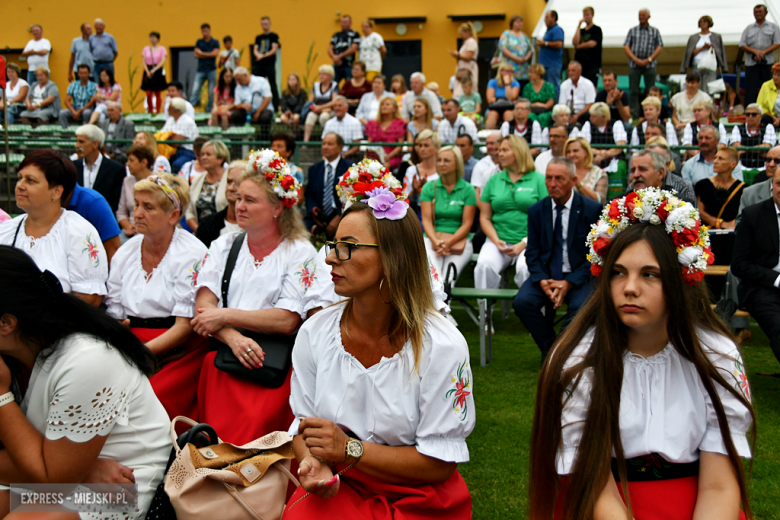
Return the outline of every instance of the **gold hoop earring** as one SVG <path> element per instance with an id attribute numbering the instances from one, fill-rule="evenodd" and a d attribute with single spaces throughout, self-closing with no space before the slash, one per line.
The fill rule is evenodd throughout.
<path id="1" fill-rule="evenodd" d="M 381 294 L 383 282 L 385 281 L 385 278 L 383 278 L 380 282 L 379 287 L 379 291 L 380 299 L 387 305 L 391 304 L 392 303 L 392 299 L 391 297 L 390 301 L 384 301 Z"/>

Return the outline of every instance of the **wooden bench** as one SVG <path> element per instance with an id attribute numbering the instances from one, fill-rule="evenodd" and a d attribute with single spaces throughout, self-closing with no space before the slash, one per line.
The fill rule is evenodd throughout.
<path id="1" fill-rule="evenodd" d="M 461 303 L 473 321 L 478 325 L 480 332 L 480 366 L 486 366 L 492 359 L 492 314 L 487 311 L 495 301 L 513 301 L 517 293 L 517 289 L 482 289 L 462 287 L 444 287 L 450 300 L 455 300 Z M 471 304 L 470 299 L 477 299 L 477 308 Z"/>
<path id="2" fill-rule="evenodd" d="M 705 271 L 705 275 L 710 276 L 725 276 L 729 273 L 730 266 L 722 265 L 709 265 Z M 745 317 L 749 318 L 750 314 L 746 311 L 738 309 L 733 314 L 734 317 Z M 713 309 L 717 306 L 713 304 L 712 307 Z"/>

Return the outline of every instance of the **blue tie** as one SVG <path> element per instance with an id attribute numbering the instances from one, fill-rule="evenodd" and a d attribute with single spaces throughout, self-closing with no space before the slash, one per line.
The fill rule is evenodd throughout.
<path id="1" fill-rule="evenodd" d="M 322 210 L 325 217 L 329 216 L 333 211 L 334 200 L 333 195 L 333 168 L 331 164 L 327 164 L 326 169 L 324 185 L 323 202 L 323 206 Z"/>
<path id="2" fill-rule="evenodd" d="M 551 256 L 551 263 L 550 267 L 551 273 L 551 278 L 555 280 L 563 280 L 563 247 L 562 218 L 562 212 L 565 207 L 564 205 L 555 205 L 556 217 L 553 234 L 553 242 Z"/>

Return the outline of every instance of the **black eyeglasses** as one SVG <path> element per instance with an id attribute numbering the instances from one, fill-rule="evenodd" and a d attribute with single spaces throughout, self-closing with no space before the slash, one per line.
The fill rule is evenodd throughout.
<path id="1" fill-rule="evenodd" d="M 767 163 L 775 163 L 780 164 L 780 158 L 773 158 L 767 157 L 766 160 Z"/>
<path id="2" fill-rule="evenodd" d="M 760 114 L 758 113 L 747 113 L 746 111 L 745 116 L 750 117 L 760 116 Z"/>
<path id="3" fill-rule="evenodd" d="M 330 241 L 325 243 L 326 255 L 329 255 L 331 251 L 335 250 L 337 259 L 341 261 L 347 261 L 351 259 L 352 251 L 358 247 L 374 247 L 379 248 L 378 244 L 357 243 L 344 241 Z"/>

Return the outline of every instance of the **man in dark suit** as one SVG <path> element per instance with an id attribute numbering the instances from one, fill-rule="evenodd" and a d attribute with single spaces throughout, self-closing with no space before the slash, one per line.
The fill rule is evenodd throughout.
<path id="1" fill-rule="evenodd" d="M 124 180 L 126 174 L 124 165 L 105 156 L 100 152 L 105 140 L 105 133 L 97 126 L 89 124 L 79 127 L 76 131 L 77 140 L 75 149 L 79 159 L 74 162 L 78 175 L 77 181 L 80 186 L 93 189 L 105 197 L 113 212 L 116 213 L 118 207 Z"/>
<path id="2" fill-rule="evenodd" d="M 341 216 L 341 202 L 336 191 L 336 186 L 346 172 L 353 163 L 341 157 L 341 152 L 345 142 L 342 137 L 335 133 L 327 133 L 322 138 L 322 149 L 323 160 L 312 165 L 308 171 L 308 180 L 305 190 L 307 213 L 305 220 L 306 227 L 314 234 L 324 233 L 328 239 L 332 239 L 335 234 Z"/>
<path id="3" fill-rule="evenodd" d="M 745 208 L 742 213 L 740 222 L 737 226 L 731 270 L 741 280 L 738 289 L 740 305 L 752 315 L 766 334 L 776 358 L 780 361 L 780 171 L 775 171 L 773 178 L 768 182 L 772 182 L 772 198 Z"/>
<path id="4" fill-rule="evenodd" d="M 565 302 L 568 308 L 563 327 L 564 329 L 587 299 L 591 288 L 590 264 L 586 257 L 587 253 L 586 238 L 593 224 L 598 221 L 602 208 L 600 204 L 573 191 L 576 181 L 576 171 L 574 163 L 567 158 L 559 157 L 551 160 L 546 169 L 545 180 L 549 196 L 531 206 L 528 211 L 528 242 L 526 252 L 526 260 L 530 276 L 520 288 L 513 304 L 515 312 L 532 336 L 545 358 L 551 348 L 556 336 L 553 326 L 555 311 Z M 545 307 L 545 316 L 541 313 Z"/>

